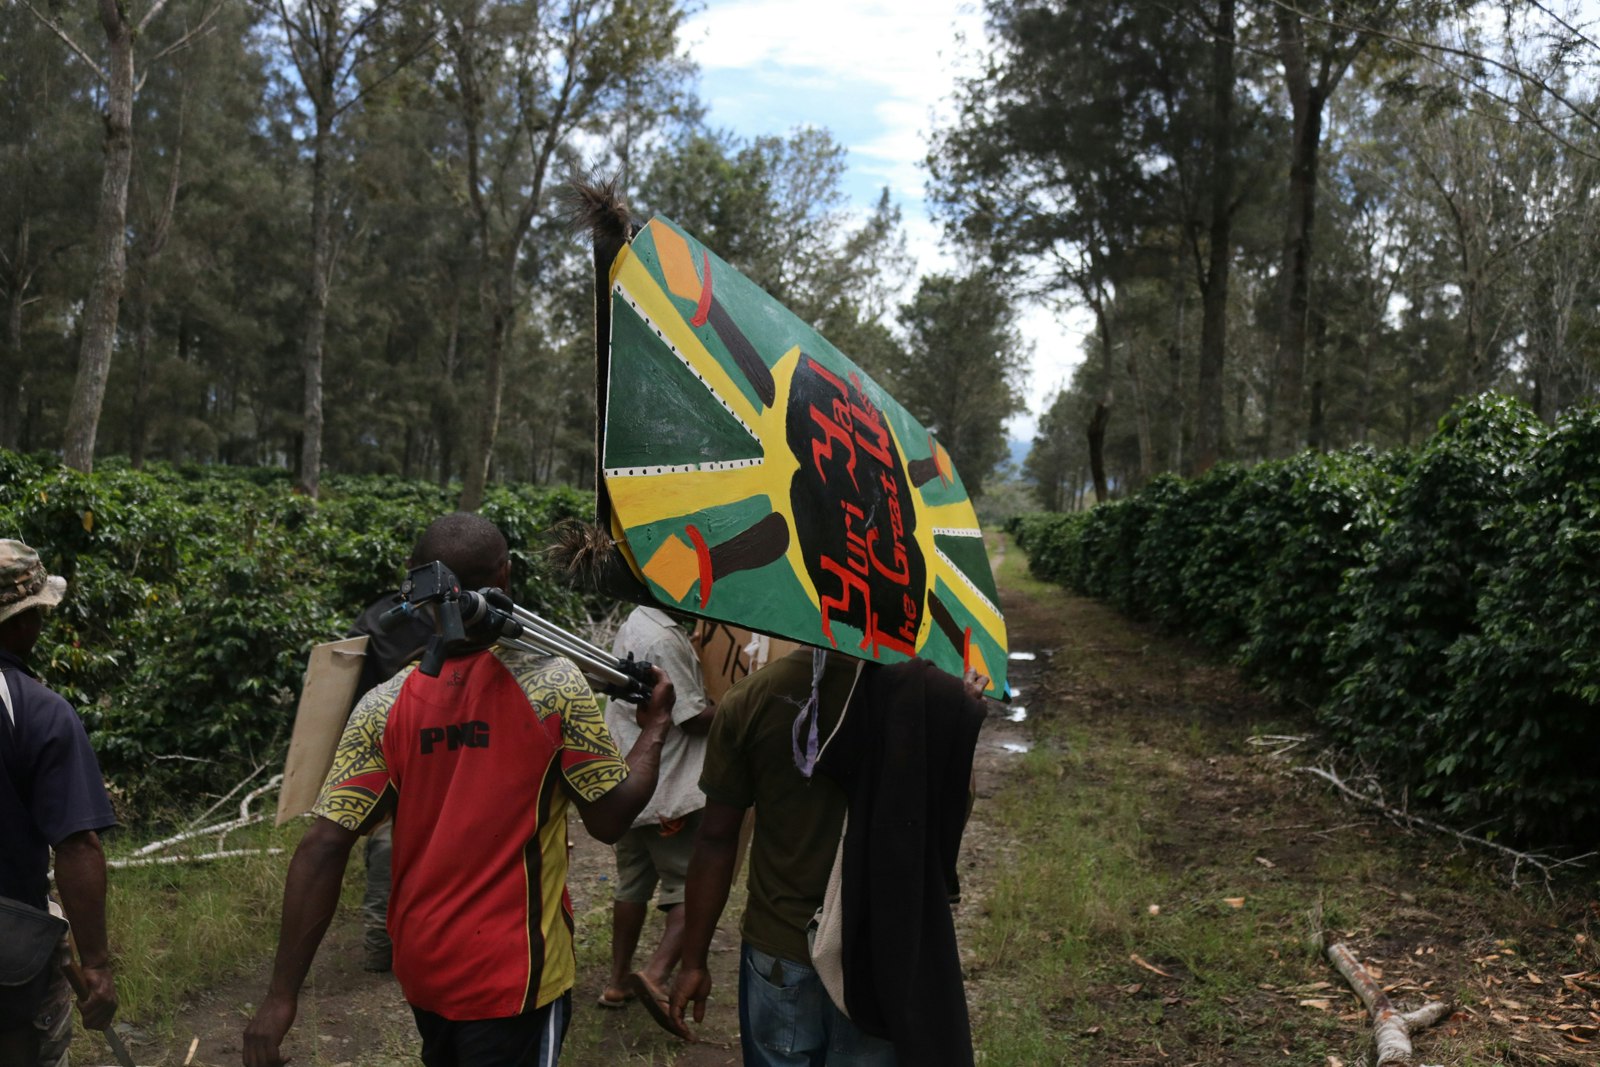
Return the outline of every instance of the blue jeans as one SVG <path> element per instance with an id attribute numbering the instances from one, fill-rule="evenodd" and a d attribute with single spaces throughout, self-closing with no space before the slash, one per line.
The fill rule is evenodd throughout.
<path id="1" fill-rule="evenodd" d="M 888 1041 L 865 1034 L 833 1004 L 816 972 L 808 965 L 772 956 L 745 942 L 741 955 L 739 1005 L 742 1050 L 745 1067 L 896 1067 L 893 1045 Z"/>

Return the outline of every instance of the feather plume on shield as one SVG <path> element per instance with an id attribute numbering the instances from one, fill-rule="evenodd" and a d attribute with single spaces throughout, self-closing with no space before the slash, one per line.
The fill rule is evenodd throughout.
<path id="1" fill-rule="evenodd" d="M 639 603 L 654 604 L 656 600 L 636 577 L 611 533 L 599 524 L 570 519 L 559 523 L 554 531 L 554 539 L 547 551 L 548 558 L 559 573 L 575 588 Z"/>
<path id="2" fill-rule="evenodd" d="M 607 263 L 638 230 L 620 189 L 618 177 L 602 179 L 595 175 L 585 179 L 576 179 L 567 186 L 563 193 L 566 220 L 574 232 L 587 232 L 593 239 L 597 247 L 604 245 L 609 253 Z"/>
<path id="3" fill-rule="evenodd" d="M 598 587 L 600 578 L 611 566 L 622 561 L 614 539 L 606 530 L 596 524 L 570 519 L 559 523 L 554 531 L 555 539 L 548 549 L 549 556 L 554 566 L 576 585 L 583 587 Z"/>

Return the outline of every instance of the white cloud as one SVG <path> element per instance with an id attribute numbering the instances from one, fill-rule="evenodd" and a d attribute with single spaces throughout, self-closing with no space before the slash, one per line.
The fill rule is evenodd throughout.
<path id="1" fill-rule="evenodd" d="M 929 145 L 926 116 L 911 114 L 917 105 L 905 101 L 891 100 L 878 104 L 873 110 L 882 127 L 877 136 L 849 145 L 853 166 L 873 176 L 877 185 L 887 185 L 896 199 L 921 204 L 926 174 L 921 166 Z"/>
<path id="2" fill-rule="evenodd" d="M 837 79 L 875 83 L 897 98 L 939 97 L 948 89 L 957 28 L 976 35 L 982 20 L 969 5 L 957 2 L 890 0 L 813 0 L 802 9 L 790 0 L 711 0 L 689 23 L 685 33 L 695 59 L 706 70 L 749 70 L 778 67 L 824 74 Z"/>

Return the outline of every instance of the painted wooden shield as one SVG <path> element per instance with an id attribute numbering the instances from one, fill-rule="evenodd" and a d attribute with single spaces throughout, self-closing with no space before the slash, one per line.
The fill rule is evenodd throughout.
<path id="1" fill-rule="evenodd" d="M 958 675 L 967 664 L 990 676 L 994 693 L 1005 692 L 1006 633 L 976 514 L 958 472 L 935 436 L 825 338 L 671 222 L 657 216 L 611 262 L 609 360 L 602 373 L 601 461 L 611 528 L 636 574 L 661 603 L 690 613 L 871 660 L 893 662 L 919 655 Z"/>

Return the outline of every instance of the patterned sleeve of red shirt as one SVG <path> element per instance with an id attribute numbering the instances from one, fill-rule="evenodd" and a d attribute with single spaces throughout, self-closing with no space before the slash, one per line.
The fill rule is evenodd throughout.
<path id="1" fill-rule="evenodd" d="M 381 746 L 388 715 L 410 670 L 402 670 L 388 681 L 369 691 L 354 708 L 338 742 L 334 760 L 311 813 L 329 819 L 354 832 L 367 832 L 377 823 L 380 805 L 394 791 Z"/>
<path id="2" fill-rule="evenodd" d="M 628 777 L 628 769 L 605 723 L 603 714 L 583 674 L 567 659 L 553 658 L 541 661 L 536 669 L 518 675 L 531 701 L 544 714 L 552 711 L 560 716 L 562 741 L 560 759 L 562 774 L 576 795 L 586 802 L 596 801 Z"/>

